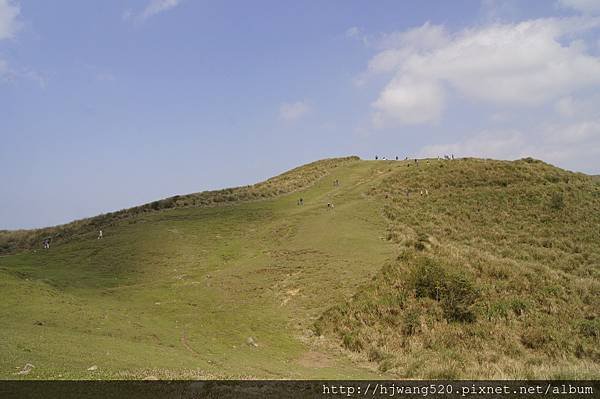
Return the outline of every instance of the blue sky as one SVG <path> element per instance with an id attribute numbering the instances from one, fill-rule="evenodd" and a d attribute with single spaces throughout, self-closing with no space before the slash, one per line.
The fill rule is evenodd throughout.
<path id="1" fill-rule="evenodd" d="M 65 0 L 52 1 L 0 0 L 0 229 L 30 228 L 57 224 L 178 194 L 254 183 L 306 162 L 326 157 L 355 154 L 365 158 L 379 156 L 431 156 L 449 154 L 510 159 L 532 156 L 571 170 L 600 175 L 600 0 L 478 1 L 258 1 L 254 2 L 175 0 L 95 1 Z"/>

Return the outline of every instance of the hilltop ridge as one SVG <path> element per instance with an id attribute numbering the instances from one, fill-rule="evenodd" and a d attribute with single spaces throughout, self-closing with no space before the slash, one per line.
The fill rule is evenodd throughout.
<path id="1" fill-rule="evenodd" d="M 138 206 L 75 221 L 58 226 L 27 230 L 18 230 L 12 231 L 0 230 L 0 254 L 38 247 L 45 237 L 49 237 L 60 242 L 74 235 L 83 234 L 103 228 L 121 220 L 140 214 L 168 209 L 191 207 L 203 207 L 224 205 L 266 199 L 289 193 L 309 186 L 335 168 L 345 163 L 360 160 L 356 155 L 346 157 L 325 159 L 312 162 L 293 169 L 253 185 L 215 190 L 182 195 L 177 195 Z"/>

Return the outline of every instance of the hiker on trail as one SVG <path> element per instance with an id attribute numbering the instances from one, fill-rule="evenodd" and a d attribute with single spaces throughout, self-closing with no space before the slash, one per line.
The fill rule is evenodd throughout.
<path id="1" fill-rule="evenodd" d="M 415 165 L 418 166 L 418 159 L 415 158 Z"/>
<path id="2" fill-rule="evenodd" d="M 452 160 L 454 160 L 454 154 L 452 154 L 451 157 Z"/>
<path id="3" fill-rule="evenodd" d="M 47 238 L 43 240 L 43 248 L 45 249 L 49 249 L 50 247 L 50 238 Z"/>
<path id="4" fill-rule="evenodd" d="M 396 155 L 395 160 L 398 161 L 399 157 L 397 156 Z"/>
<path id="5" fill-rule="evenodd" d="M 378 160 L 378 156 L 376 154 L 375 159 L 376 160 Z"/>
<path id="6" fill-rule="evenodd" d="M 303 198 L 300 198 L 299 200 L 299 204 L 302 205 L 303 205 Z"/>
<path id="7" fill-rule="evenodd" d="M 103 238 L 103 234 L 102 230 L 99 230 L 99 234 L 97 239 L 101 239 Z"/>

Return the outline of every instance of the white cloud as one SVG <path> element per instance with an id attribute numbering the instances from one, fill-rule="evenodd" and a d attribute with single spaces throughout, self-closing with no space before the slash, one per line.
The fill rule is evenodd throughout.
<path id="1" fill-rule="evenodd" d="M 572 119 L 583 120 L 600 117 L 600 94 L 593 94 L 585 97 L 579 97 L 567 96 L 559 99 L 554 105 L 554 109 L 560 117 Z"/>
<path id="2" fill-rule="evenodd" d="M 0 0 L 0 40 L 4 39 L 8 39 L 12 38 L 19 27 L 19 24 L 17 18 L 20 12 L 19 7 L 13 1 L 9 0 Z"/>
<path id="3" fill-rule="evenodd" d="M 415 124 L 439 120 L 443 107 L 443 90 L 437 82 L 433 80 L 416 78 L 408 75 L 406 76 L 400 76 L 395 79 L 383 90 L 378 99 L 373 105 L 376 111 L 373 118 L 376 127 L 383 127 L 387 125 L 399 123 L 402 124 Z"/>
<path id="4" fill-rule="evenodd" d="M 517 16 L 519 7 L 515 0 L 482 0 L 480 10 L 481 14 L 489 21 L 499 21 L 503 19 L 514 20 Z"/>
<path id="5" fill-rule="evenodd" d="M 599 148 L 600 146 L 600 120 L 582 120 L 569 125 L 554 125 L 546 128 L 547 143 L 555 144 L 560 146 L 574 144 L 583 144 L 591 142 L 597 142 Z"/>
<path id="6" fill-rule="evenodd" d="M 383 35 L 379 42 L 379 47 L 386 49 L 397 49 L 399 48 L 415 50 L 429 50 L 439 48 L 447 44 L 449 40 L 448 34 L 443 26 L 439 25 L 433 25 L 427 21 L 424 25 L 401 32 L 394 32 Z"/>
<path id="7" fill-rule="evenodd" d="M 477 157 L 512 160 L 531 156 L 560 166 L 578 170 L 584 170 L 597 174 L 600 170 L 600 119 L 574 121 L 570 123 L 547 124 L 534 131 L 511 130 L 485 131 L 457 142 L 439 145 L 427 145 L 422 148 L 419 155 L 425 157 L 433 157 L 449 154 L 453 154 L 458 157 Z"/>
<path id="8" fill-rule="evenodd" d="M 13 38 L 20 26 L 18 18 L 20 11 L 19 6 L 10 0 L 0 0 L 0 40 L 10 39 Z M 8 64 L 4 59 L 0 58 L 0 79 L 5 80 L 10 80 L 13 74 Z"/>
<path id="9" fill-rule="evenodd" d="M 424 52 L 429 52 L 442 47 L 448 43 L 449 37 L 444 27 L 432 25 L 428 22 L 422 26 L 401 32 L 395 32 L 383 35 L 377 46 L 383 50 L 370 60 L 368 67 L 370 73 L 384 73 L 391 72 L 402 66 L 406 59 L 415 53 Z"/>
<path id="10" fill-rule="evenodd" d="M 536 106 L 573 93 L 580 89 L 600 85 L 600 58 L 588 54 L 582 40 L 575 40 L 578 34 L 600 26 L 600 18 L 580 17 L 574 18 L 531 20 L 515 24 L 497 24 L 464 30 L 451 36 L 442 27 L 427 24 L 415 29 L 390 35 L 384 43 L 385 49 L 374 56 L 369 63 L 369 73 L 395 73 L 394 77 L 382 91 L 374 104 L 374 122 L 379 125 L 384 121 L 400 123 L 417 123 L 433 121 L 439 118 L 444 102 L 444 87 L 450 87 L 464 97 L 505 107 Z"/>
<path id="11" fill-rule="evenodd" d="M 150 0 L 146 6 L 139 14 L 135 14 L 132 10 L 129 9 L 124 11 L 122 15 L 123 20 L 133 20 L 137 22 L 142 22 L 158 14 L 169 10 L 177 6 L 181 3 L 181 0 Z"/>
<path id="12" fill-rule="evenodd" d="M 359 28 L 355 26 L 352 27 L 347 29 L 345 33 L 346 37 L 351 38 L 356 38 L 361 36 L 362 34 L 362 30 Z"/>
<path id="13" fill-rule="evenodd" d="M 462 157 L 476 157 L 500 159 L 514 159 L 522 156 L 521 150 L 525 143 L 525 138 L 519 131 L 513 130 L 505 131 L 485 131 L 462 141 L 448 144 L 436 145 L 429 145 L 422 148 L 420 155 L 424 157 L 434 157 L 453 154 Z"/>
<path id="14" fill-rule="evenodd" d="M 345 33 L 345 37 L 351 39 L 357 40 L 361 42 L 365 45 L 369 45 L 370 41 L 368 37 L 361 28 L 357 27 L 358 26 L 355 26 L 348 28 Z"/>
<path id="15" fill-rule="evenodd" d="M 281 104 L 279 111 L 279 116 L 281 120 L 290 121 L 297 120 L 307 115 L 311 111 L 311 107 L 304 101 L 300 101 L 292 103 L 285 103 Z"/>
<path id="16" fill-rule="evenodd" d="M 566 117 L 570 117 L 575 114 L 576 110 L 573 98 L 570 96 L 559 99 L 555 105 L 555 109 L 559 115 Z"/>
<path id="17" fill-rule="evenodd" d="M 558 0 L 558 5 L 562 7 L 569 8 L 573 9 L 580 12 L 591 14 L 600 13 L 600 1 L 596 0 Z"/>

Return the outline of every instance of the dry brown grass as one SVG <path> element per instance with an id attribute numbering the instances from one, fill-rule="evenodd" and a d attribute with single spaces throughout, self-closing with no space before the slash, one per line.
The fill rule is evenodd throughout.
<path id="1" fill-rule="evenodd" d="M 410 378 L 600 378 L 600 187 L 600 182 L 586 175 L 568 172 L 531 159 L 512 162 L 466 159 L 451 161 L 431 160 L 402 168 L 372 190 L 371 195 L 385 202 L 384 212 L 389 222 L 387 239 L 396 245 L 400 255 L 386 266 L 348 302 L 330 309 L 315 324 L 316 333 L 339 340 L 341 346 L 379 364 L 379 368 Z M 429 190 L 429 196 L 419 194 L 422 189 Z"/>

